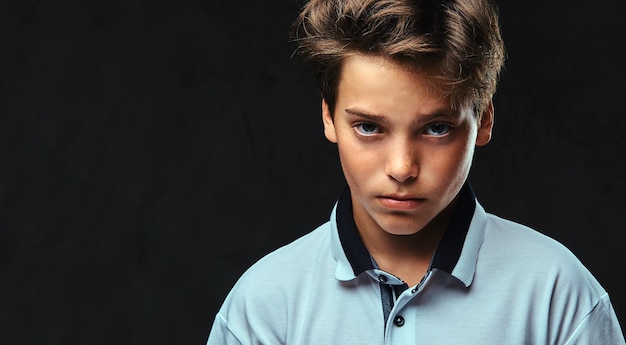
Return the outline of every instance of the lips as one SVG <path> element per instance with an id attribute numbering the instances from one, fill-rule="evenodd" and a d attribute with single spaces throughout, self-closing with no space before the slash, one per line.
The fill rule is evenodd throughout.
<path id="1" fill-rule="evenodd" d="M 415 208 L 421 205 L 426 200 L 422 198 L 417 198 L 408 196 L 390 195 L 385 195 L 377 198 L 381 205 L 387 208 L 397 210 L 410 210 Z"/>

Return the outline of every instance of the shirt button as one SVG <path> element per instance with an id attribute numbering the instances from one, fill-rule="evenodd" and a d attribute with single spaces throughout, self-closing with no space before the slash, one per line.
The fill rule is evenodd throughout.
<path id="1" fill-rule="evenodd" d="M 387 281 L 387 277 L 384 275 L 380 275 L 379 274 L 378 279 L 381 283 L 386 283 Z"/>
<path id="2" fill-rule="evenodd" d="M 397 316 L 394 320 L 394 324 L 398 327 L 402 327 L 404 325 L 405 321 L 403 317 L 404 316 Z"/>

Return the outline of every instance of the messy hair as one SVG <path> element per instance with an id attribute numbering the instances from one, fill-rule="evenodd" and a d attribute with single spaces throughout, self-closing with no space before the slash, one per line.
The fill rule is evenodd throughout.
<path id="1" fill-rule="evenodd" d="M 495 92 L 500 71 L 504 61 L 504 47 L 499 26 L 497 6 L 491 0 L 308 0 L 293 26 L 292 34 L 297 45 L 296 52 L 313 69 L 321 94 L 333 111 L 335 103 L 342 63 L 347 56 L 358 54 L 382 57 L 418 73 L 422 73 L 443 87 L 455 108 L 471 105 L 480 115 Z"/>

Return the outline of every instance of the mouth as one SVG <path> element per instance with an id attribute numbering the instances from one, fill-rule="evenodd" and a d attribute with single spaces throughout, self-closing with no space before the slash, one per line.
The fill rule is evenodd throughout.
<path id="1" fill-rule="evenodd" d="M 394 195 L 385 195 L 377 197 L 380 204 L 385 207 L 390 209 L 399 210 L 410 210 L 415 208 L 419 206 L 424 203 L 426 199 L 408 196 Z"/>

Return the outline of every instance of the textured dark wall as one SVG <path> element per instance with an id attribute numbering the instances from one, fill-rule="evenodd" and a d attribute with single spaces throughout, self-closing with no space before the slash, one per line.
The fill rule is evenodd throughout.
<path id="1" fill-rule="evenodd" d="M 0 335 L 6 344 L 203 344 L 215 313 L 236 278 L 260 256 L 312 229 L 327 219 L 332 204 L 344 185 L 334 146 L 323 140 L 318 97 L 312 79 L 291 56 L 287 32 L 300 4 L 297 0 L 219 1 L 38 1 L 4 0 L 0 9 L 0 255 Z M 509 56 L 496 99 L 495 135 L 491 144 L 478 150 L 471 178 L 481 203 L 490 211 L 534 227 L 566 244 L 587 265 L 609 292 L 623 325 L 626 319 L 626 297 L 620 281 L 626 266 L 624 217 L 626 122 L 623 106 L 626 53 L 620 48 L 626 34 L 619 12 L 608 2 L 501 1 L 502 23 Z"/>

